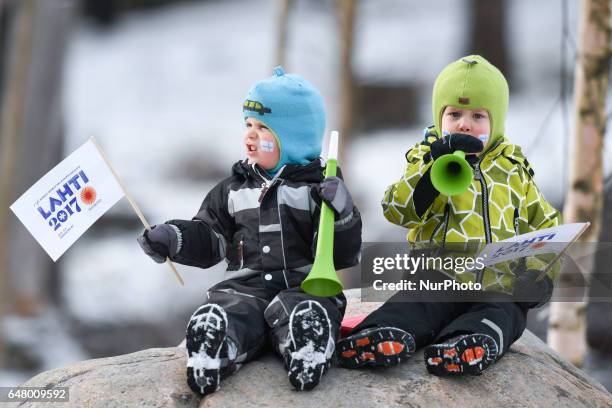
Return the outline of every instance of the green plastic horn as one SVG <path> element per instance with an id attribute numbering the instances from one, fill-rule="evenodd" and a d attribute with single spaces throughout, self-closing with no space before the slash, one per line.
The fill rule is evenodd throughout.
<path id="1" fill-rule="evenodd" d="M 473 176 L 473 172 L 471 167 L 465 159 L 465 153 L 458 150 L 451 154 L 444 155 L 435 160 L 431 169 L 431 180 L 434 187 L 442 194 L 449 196 L 459 195 L 465 192 L 471 183 Z"/>
<path id="2" fill-rule="evenodd" d="M 334 237 L 334 224 L 335 216 L 333 211 L 326 203 L 322 202 L 315 259 L 312 267 L 306 279 L 301 283 L 301 287 L 306 293 L 317 296 L 324 297 L 328 297 L 336 295 L 342 292 L 343 286 L 336 273 L 333 259 Z M 337 167 L 338 135 L 338 131 L 331 131 L 327 161 L 325 173 L 325 177 L 335 176 Z"/>

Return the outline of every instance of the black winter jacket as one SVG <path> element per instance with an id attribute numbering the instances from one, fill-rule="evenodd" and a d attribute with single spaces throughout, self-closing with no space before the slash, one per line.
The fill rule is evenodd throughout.
<path id="1" fill-rule="evenodd" d="M 192 220 L 172 220 L 167 222 L 177 226 L 181 232 L 182 237 L 181 250 L 171 259 L 177 263 L 205 268 L 212 266 L 225 259 L 228 263 L 225 279 L 251 276 L 265 272 L 288 282 L 288 273 L 308 274 L 314 260 L 321 201 L 316 191 L 317 186 L 324 178 L 321 158 L 306 165 L 285 165 L 272 180 L 259 166 L 248 164 L 246 160 L 235 163 L 232 168 L 232 175 L 215 186 L 205 198 L 199 211 Z M 344 219 L 335 221 L 334 250 L 334 259 L 336 270 L 356 265 L 359 261 L 361 242 L 361 218 L 356 206 L 353 213 Z"/>

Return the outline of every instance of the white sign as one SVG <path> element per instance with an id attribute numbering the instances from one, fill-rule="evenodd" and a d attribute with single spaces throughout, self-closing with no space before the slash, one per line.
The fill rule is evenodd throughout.
<path id="1" fill-rule="evenodd" d="M 565 224 L 516 236 L 506 240 L 488 244 L 478 256 L 483 259 L 484 267 L 504 261 L 522 257 L 548 253 L 558 254 L 562 251 L 581 234 L 591 223 L 573 223 L 571 224 Z"/>
<path id="2" fill-rule="evenodd" d="M 33 236 L 55 262 L 98 218 L 99 218 L 124 196 L 124 192 L 93 142 L 90 140 L 80 147 L 45 175 L 21 196 L 10 208 Z"/>

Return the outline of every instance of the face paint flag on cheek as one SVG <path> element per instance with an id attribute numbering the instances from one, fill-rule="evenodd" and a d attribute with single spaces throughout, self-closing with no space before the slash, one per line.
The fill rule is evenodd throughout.
<path id="1" fill-rule="evenodd" d="M 271 141 L 264 140 L 260 142 L 260 147 L 263 152 L 273 152 L 274 150 L 274 143 Z"/>

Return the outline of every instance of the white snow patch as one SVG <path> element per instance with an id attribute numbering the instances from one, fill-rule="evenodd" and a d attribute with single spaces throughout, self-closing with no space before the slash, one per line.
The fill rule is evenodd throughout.
<path id="1" fill-rule="evenodd" d="M 18 344 L 33 357 L 41 363 L 41 372 L 79 361 L 87 359 L 87 355 L 78 342 L 71 334 L 67 322 L 56 310 L 47 310 L 37 317 L 23 318 L 12 316 L 5 316 L 2 322 L 6 343 L 13 344 Z"/>
<path id="2" fill-rule="evenodd" d="M 198 353 L 191 353 L 188 359 L 187 366 L 192 367 L 196 370 L 203 370 L 220 369 L 221 365 L 221 358 L 217 357 L 210 357 L 202 347 Z"/>
<path id="3" fill-rule="evenodd" d="M 313 368 L 317 365 L 327 363 L 328 357 L 325 352 L 315 350 L 314 342 L 309 340 L 306 345 L 299 349 L 291 353 L 292 359 L 302 360 L 307 368 L 308 367 Z"/>

